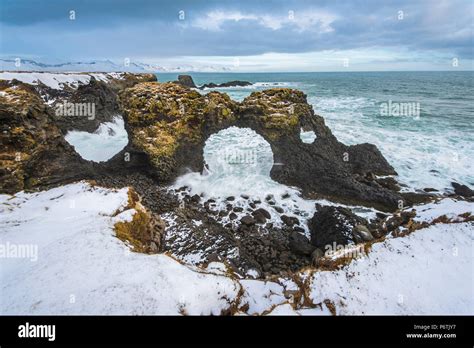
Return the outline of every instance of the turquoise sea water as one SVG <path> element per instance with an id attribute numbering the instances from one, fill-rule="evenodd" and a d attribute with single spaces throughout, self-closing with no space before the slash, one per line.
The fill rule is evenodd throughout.
<path id="1" fill-rule="evenodd" d="M 348 72 L 326 73 L 190 73 L 197 85 L 211 82 L 218 83 L 234 80 L 244 80 L 254 83 L 253 87 L 223 88 L 217 90 L 227 93 L 235 100 L 242 100 L 253 91 L 276 87 L 287 87 L 299 89 L 306 93 L 316 113 L 324 117 L 327 124 L 339 140 L 347 144 L 354 144 L 366 142 L 376 144 L 399 174 L 398 179 L 411 190 L 432 187 L 443 191 L 451 189 L 450 181 L 455 181 L 474 186 L 474 72 L 458 72 Z M 420 112 L 419 116 L 414 114 L 393 115 L 383 115 L 381 111 L 384 104 L 389 102 L 393 105 L 399 103 L 418 103 Z M 178 74 L 167 74 L 156 74 L 160 82 L 176 80 Z"/>

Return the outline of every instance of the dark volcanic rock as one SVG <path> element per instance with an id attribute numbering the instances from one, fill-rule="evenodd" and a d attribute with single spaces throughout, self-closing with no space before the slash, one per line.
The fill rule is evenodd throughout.
<path id="1" fill-rule="evenodd" d="M 299 225 L 299 221 L 298 218 L 294 217 L 291 217 L 286 215 L 282 215 L 281 218 L 285 225 L 290 226 L 290 227 L 294 225 Z"/>
<path id="2" fill-rule="evenodd" d="M 114 116 L 121 115 L 121 111 L 118 101 L 118 92 L 141 82 L 147 82 L 156 81 L 156 75 L 152 74 L 144 74 L 122 73 L 117 76 L 105 75 L 108 81 L 102 81 L 97 79 L 91 74 L 89 83 L 85 84 L 79 84 L 76 89 L 66 85 L 61 89 L 54 89 L 39 82 L 34 88 L 51 107 L 54 111 L 54 116 L 55 123 L 61 130 L 64 135 L 71 130 L 79 130 L 89 132 L 93 132 L 98 128 L 101 123 L 111 121 Z M 67 107 L 67 103 L 82 104 L 87 104 L 95 109 L 87 111 L 94 111 L 94 115 L 74 116 L 66 116 L 56 112 L 58 109 Z"/>
<path id="3" fill-rule="evenodd" d="M 375 179 L 376 182 L 383 187 L 396 192 L 400 191 L 401 188 L 396 180 L 392 177 L 387 177 L 383 178 L 379 178 Z"/>
<path id="4" fill-rule="evenodd" d="M 231 81 L 219 84 L 211 83 L 205 84 L 199 87 L 199 89 L 210 88 L 214 88 L 233 87 L 240 87 L 249 86 L 253 84 L 247 81 L 243 81 L 235 80 L 236 81 Z"/>
<path id="5" fill-rule="evenodd" d="M 198 203 L 200 201 L 201 197 L 198 195 L 196 194 L 194 195 L 190 198 L 193 203 Z"/>
<path id="6" fill-rule="evenodd" d="M 54 120 L 54 124 L 64 132 L 70 129 L 80 129 L 90 131 L 118 111 L 122 113 L 129 138 L 127 147 L 100 168 L 129 172 L 139 170 L 152 176 L 161 183 L 168 183 L 187 170 L 201 171 L 204 165 L 203 148 L 208 136 L 231 126 L 251 128 L 271 144 L 275 163 L 270 174 L 273 179 L 283 184 L 299 187 L 305 197 L 318 196 L 346 203 L 372 206 L 386 211 L 398 209 L 400 199 L 406 207 L 409 203 L 397 191 L 396 182 L 374 178 L 375 175 L 396 174 L 393 169 L 374 145 L 366 144 L 347 146 L 337 141 L 320 116 L 316 115 L 306 100 L 306 95 L 300 91 L 284 88 L 275 88 L 253 93 L 240 103 L 231 100 L 226 94 L 211 92 L 204 95 L 176 83 L 143 82 L 157 78 L 149 74 L 125 74 L 123 78 L 106 83 L 92 79 L 90 84 L 62 92 L 61 98 L 79 102 L 91 102 L 97 105 L 97 118 L 93 120 Z M 318 138 L 311 144 L 303 143 L 299 136 L 301 128 L 314 131 Z M 88 169 L 74 168 L 76 178 L 88 176 Z M 188 86 L 194 85 L 190 76 L 182 75 L 179 81 Z M 130 154 L 131 161 L 124 162 L 125 153 Z M 30 89 L 48 88 L 44 86 L 30 87 Z"/>
<path id="7" fill-rule="evenodd" d="M 350 209 L 342 207 L 326 206 L 317 205 L 317 211 L 309 221 L 308 224 L 311 235 L 311 243 L 315 246 L 323 250 L 324 250 L 326 246 L 335 243 L 338 245 L 345 245 L 359 242 L 363 240 L 358 233 L 354 234 L 354 231 L 357 225 L 367 225 L 367 221 L 364 219 L 352 213 Z"/>
<path id="8" fill-rule="evenodd" d="M 0 99 L 1 140 L 0 161 L 0 191 L 12 193 L 22 189 L 45 188 L 83 179 L 93 179 L 107 172 L 124 173 L 141 170 L 148 171 L 151 167 L 143 152 L 137 152 L 134 148 L 127 147 L 106 163 L 97 164 L 83 159 L 75 152 L 74 148 L 65 141 L 63 134 L 68 130 L 74 129 L 90 131 L 94 131 L 101 122 L 109 121 L 114 114 L 120 111 L 117 94 L 118 91 L 144 81 L 156 81 L 156 76 L 152 74 L 132 74 L 124 73 L 118 78 L 110 78 L 106 84 L 91 77 L 90 84 L 81 85 L 76 89 L 66 86 L 62 89 L 56 90 L 40 83 L 34 86 L 15 80 L 9 81 L 0 80 L 0 90 L 5 93 Z M 89 120 L 85 117 L 59 117 L 55 111 L 55 105 L 65 102 L 78 103 L 92 103 L 96 106 L 94 118 Z M 124 161 L 124 155 L 128 151 L 131 161 Z M 44 101 L 51 102 L 53 107 L 46 105 Z"/>
<path id="9" fill-rule="evenodd" d="M 276 206 L 272 207 L 279 213 L 280 213 L 280 214 L 284 212 L 284 209 L 280 207 Z"/>
<path id="10" fill-rule="evenodd" d="M 262 224 L 266 222 L 267 219 L 270 219 L 271 216 L 269 212 L 266 210 L 262 208 L 260 208 L 252 212 L 252 216 L 254 217 L 255 221 Z"/>
<path id="11" fill-rule="evenodd" d="M 252 216 L 246 215 L 240 219 L 240 221 L 243 225 L 250 226 L 255 224 L 256 222 L 254 218 Z"/>
<path id="12" fill-rule="evenodd" d="M 353 168 L 354 172 L 364 174 L 370 172 L 376 175 L 395 175 L 397 174 L 391 165 L 388 163 L 375 145 L 366 143 L 350 146 L 348 149 L 348 153 L 347 160 Z"/>
<path id="13" fill-rule="evenodd" d="M 290 249 L 296 253 L 310 256 L 315 248 L 309 241 L 305 236 L 300 233 L 296 232 L 291 232 L 289 236 L 289 245 Z"/>
<path id="14" fill-rule="evenodd" d="M 57 116 L 55 118 L 57 124 L 64 134 L 71 130 L 79 130 L 89 132 L 94 132 L 102 122 L 111 122 L 114 116 L 120 114 L 117 95 L 108 84 L 102 81 L 99 81 L 92 77 L 89 84 L 81 85 L 67 98 L 67 102 L 74 103 L 92 103 L 94 106 L 95 115 L 92 117 L 79 117 Z M 62 104 L 60 101 L 53 106 L 56 107 Z"/>
<path id="15" fill-rule="evenodd" d="M 474 191 L 469 188 L 468 186 L 457 183 L 456 182 L 452 182 L 451 185 L 453 186 L 454 190 L 455 193 L 461 196 L 466 197 L 471 197 L 474 195 Z"/>
<path id="16" fill-rule="evenodd" d="M 429 203 L 433 200 L 433 196 L 432 195 L 427 193 L 407 192 L 402 192 L 401 195 L 403 199 L 402 203 L 404 204 L 400 205 L 399 204 L 399 208 L 404 208 L 408 206 L 425 203 Z"/>
<path id="17" fill-rule="evenodd" d="M 180 75 L 179 74 L 177 83 L 178 83 L 186 87 L 193 88 L 197 88 L 191 76 L 189 75 Z"/>

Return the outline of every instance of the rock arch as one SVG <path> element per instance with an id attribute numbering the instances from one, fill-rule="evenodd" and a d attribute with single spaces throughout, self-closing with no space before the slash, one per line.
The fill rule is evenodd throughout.
<path id="1" fill-rule="evenodd" d="M 285 88 L 276 88 L 253 93 L 239 103 L 232 100 L 227 94 L 212 92 L 203 95 L 196 91 L 174 83 L 143 82 L 135 81 L 119 86 L 94 83 L 83 90 L 91 99 L 95 98 L 94 86 L 98 87 L 97 94 L 114 94 L 116 98 L 102 96 L 104 100 L 112 100 L 113 109 L 121 110 L 129 137 L 129 143 L 124 149 L 106 163 L 96 164 L 83 160 L 65 141 L 60 132 L 61 127 L 54 118 L 51 109 L 43 103 L 37 91 L 31 86 L 16 82 L 19 86 L 16 90 L 3 86 L 13 96 L 24 103 L 13 103 L 3 97 L 0 103 L 0 118 L 5 120 L 4 129 L 22 129 L 20 140 L 13 137 L 4 140 L 6 147 L 4 178 L 4 191 L 62 183 L 75 180 L 93 178 L 110 173 L 144 172 L 155 178 L 160 185 L 170 183 L 179 175 L 188 170 L 201 171 L 203 167 L 203 148 L 209 136 L 231 126 L 250 128 L 260 135 L 271 145 L 275 163 L 270 174 L 272 179 L 283 184 L 299 187 L 307 197 L 323 197 L 346 203 L 372 206 L 385 210 L 395 210 L 403 197 L 373 175 L 397 174 L 374 145 L 366 144 L 347 146 L 337 141 L 320 116 L 315 115 L 303 92 Z M 317 139 L 311 144 L 300 141 L 300 129 L 315 132 Z M 17 162 L 13 153 L 20 149 L 25 155 Z M 31 132 L 30 128 L 44 131 Z"/>
<path id="2" fill-rule="evenodd" d="M 271 145 L 275 163 L 270 174 L 275 181 L 300 188 L 305 196 L 312 197 L 324 197 L 346 203 L 373 206 L 383 210 L 395 210 L 401 195 L 384 187 L 375 181 L 368 183 L 365 177 L 373 174 L 384 175 L 397 174 L 374 145 L 366 144 L 347 146 L 337 141 L 320 116 L 315 115 L 303 92 L 285 88 L 277 88 L 253 93 L 240 103 L 231 100 L 228 95 L 217 92 L 213 92 L 203 95 L 194 90 L 172 83 L 147 82 L 138 84 L 121 92 L 120 97 L 130 141 L 128 149 L 143 154 L 150 162 L 150 174 L 163 183 L 171 182 L 186 170 L 201 171 L 203 167 L 203 148 L 208 137 L 223 129 L 234 126 L 252 129 Z M 314 131 L 317 137 L 312 144 L 302 142 L 299 135 L 301 129 Z"/>

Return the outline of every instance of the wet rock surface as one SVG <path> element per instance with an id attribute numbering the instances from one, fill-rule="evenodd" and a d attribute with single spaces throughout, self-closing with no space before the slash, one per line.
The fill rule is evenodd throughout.
<path id="1" fill-rule="evenodd" d="M 233 80 L 235 81 L 231 81 L 219 84 L 211 83 L 205 84 L 201 86 L 199 86 L 199 89 L 212 88 L 217 88 L 236 87 L 240 87 L 251 86 L 252 84 L 251 82 L 245 81 Z"/>
<path id="2" fill-rule="evenodd" d="M 473 197 L 474 195 L 474 191 L 467 186 L 454 182 L 450 183 L 453 187 L 456 194 L 467 198 L 468 197 Z"/>
<path id="3" fill-rule="evenodd" d="M 175 82 L 186 87 L 193 88 L 197 88 L 191 76 L 189 75 L 179 75 L 178 78 L 179 79 Z"/>

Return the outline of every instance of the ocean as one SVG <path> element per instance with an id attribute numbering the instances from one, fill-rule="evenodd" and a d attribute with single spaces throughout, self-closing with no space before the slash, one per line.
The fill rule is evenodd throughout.
<path id="1" fill-rule="evenodd" d="M 338 140 L 348 145 L 367 142 L 377 146 L 399 174 L 397 178 L 405 186 L 404 190 L 413 191 L 425 188 L 433 188 L 443 192 L 452 190 L 450 182 L 455 181 L 472 186 L 474 185 L 474 91 L 473 84 L 474 72 L 360 72 L 306 73 L 189 73 L 198 85 L 211 82 L 220 83 L 235 80 L 254 82 L 253 86 L 215 89 L 226 93 L 235 100 L 241 101 L 252 92 L 274 87 L 286 87 L 298 89 L 305 92 L 317 115 L 321 115 Z M 252 142 L 253 135 L 248 132 L 240 136 L 231 131 L 218 136 L 219 142 L 210 144 L 205 151 L 205 156 L 210 156 L 213 148 L 221 148 L 238 138 L 241 143 Z M 177 73 L 157 73 L 159 82 L 177 80 Z M 226 175 L 220 168 L 220 179 Z M 208 157 L 208 162 L 214 161 Z"/>

